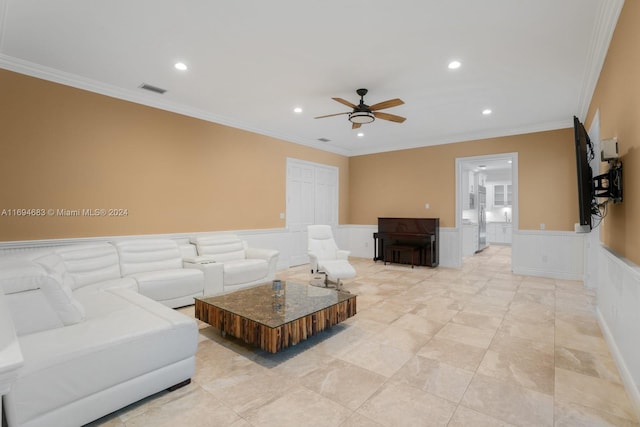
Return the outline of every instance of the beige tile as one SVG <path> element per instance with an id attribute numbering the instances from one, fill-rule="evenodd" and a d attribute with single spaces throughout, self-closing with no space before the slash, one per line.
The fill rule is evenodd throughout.
<path id="1" fill-rule="evenodd" d="M 555 379 L 555 394 L 556 402 L 572 403 L 584 406 L 622 418 L 630 420 L 635 420 L 635 416 L 630 402 L 622 385 L 608 381 L 603 379 L 581 374 L 563 369 L 556 368 Z"/>
<path id="2" fill-rule="evenodd" d="M 582 314 L 595 315 L 595 298 L 592 296 L 578 295 L 568 292 L 562 292 L 558 291 L 556 297 L 556 311 L 558 312 Z"/>
<path id="3" fill-rule="evenodd" d="M 556 345 L 592 353 L 596 353 L 604 355 L 609 355 L 609 350 L 605 340 L 596 324 L 585 322 L 569 322 L 558 319 L 556 322 Z"/>
<path id="4" fill-rule="evenodd" d="M 476 427 L 512 427 L 513 425 L 506 422 L 481 413 L 472 409 L 467 408 L 461 405 L 459 405 L 447 427 L 467 427 L 471 426 Z"/>
<path id="5" fill-rule="evenodd" d="M 455 403 L 459 402 L 473 376 L 473 372 L 460 369 L 442 362 L 432 359 L 425 358 L 421 356 L 414 356 L 395 374 L 391 377 L 390 381 L 407 384 Z"/>
<path id="6" fill-rule="evenodd" d="M 511 383 L 476 374 L 463 397 L 461 404 L 466 407 L 506 422 L 520 426 L 531 426 L 540 427 L 553 425 L 553 397 L 546 394 L 527 389 Z"/>
<path id="7" fill-rule="evenodd" d="M 505 320 L 513 320 L 537 324 L 547 324 L 553 326 L 556 318 L 555 308 L 529 301 L 514 301 L 510 306 L 508 311 L 505 315 Z"/>
<path id="8" fill-rule="evenodd" d="M 476 370 L 484 356 L 486 349 L 479 347 L 450 340 L 434 337 L 424 346 L 418 351 L 417 355 L 446 363 L 461 369 L 474 372 Z"/>
<path id="9" fill-rule="evenodd" d="M 556 289 L 564 292 L 568 292 L 582 294 L 591 295 L 595 295 L 594 291 L 585 287 L 583 281 L 571 280 L 556 279 Z"/>
<path id="10" fill-rule="evenodd" d="M 382 427 L 383 425 L 362 415 L 357 413 L 353 413 L 344 423 L 339 426 L 342 427 Z"/>
<path id="11" fill-rule="evenodd" d="M 415 353 L 429 341 L 430 337 L 426 335 L 407 329 L 402 328 L 395 325 L 389 325 L 381 330 L 371 338 L 381 343 L 386 344 L 411 353 Z"/>
<path id="12" fill-rule="evenodd" d="M 506 334 L 516 337 L 533 341 L 538 341 L 550 344 L 553 344 L 555 339 L 555 328 L 553 323 L 546 323 L 535 324 L 528 322 L 514 319 L 507 316 L 506 317 L 497 333 Z"/>
<path id="13" fill-rule="evenodd" d="M 213 425 L 229 425 L 239 420 L 239 416 L 208 393 L 200 388 L 195 388 L 189 393 L 181 396 L 180 398 L 169 401 L 162 405 L 156 405 L 151 408 L 140 415 L 131 418 L 126 421 L 127 427 L 147 426 L 152 425 L 155 427 L 173 427 L 177 425 L 187 425 L 197 427 L 205 427 Z"/>
<path id="14" fill-rule="evenodd" d="M 447 323 L 436 335 L 437 338 L 453 340 L 461 343 L 483 348 L 488 348 L 491 341 L 494 335 L 494 331 L 489 330 L 485 330 L 463 325 L 459 325 L 454 323 Z"/>
<path id="15" fill-rule="evenodd" d="M 267 372 L 260 374 L 248 375 L 244 376 L 241 380 L 236 377 L 229 379 L 223 377 L 203 385 L 202 388 L 222 402 L 236 413 L 242 416 L 248 412 L 265 404 L 287 393 L 296 386 L 297 382 L 288 377 L 278 376 Z"/>
<path id="16" fill-rule="evenodd" d="M 478 295 L 486 296 L 493 299 L 501 300 L 501 304 L 504 302 L 508 303 L 511 302 L 516 294 L 515 290 L 505 289 L 505 286 L 499 286 L 499 284 L 493 283 L 490 282 L 485 288 L 478 293 Z"/>
<path id="17" fill-rule="evenodd" d="M 618 417 L 603 411 L 572 403 L 560 402 L 556 402 L 555 407 L 555 427 L 562 427 L 586 426 L 601 427 L 639 427 L 640 423 L 636 421 Z"/>
<path id="18" fill-rule="evenodd" d="M 351 411 L 343 406 L 308 389 L 301 387 L 262 406 L 243 416 L 251 425 L 263 427 L 282 427 L 286 426 L 297 427 L 301 425 L 308 425 L 333 427 L 341 424 L 351 415 Z"/>
<path id="19" fill-rule="evenodd" d="M 412 353 L 397 348 L 387 344 L 372 340 L 369 340 L 351 348 L 351 351 L 344 353 L 338 357 L 343 360 L 386 377 L 390 377 L 396 372 L 412 357 Z"/>
<path id="20" fill-rule="evenodd" d="M 411 313 L 420 317 L 431 320 L 435 322 L 443 324 L 447 322 L 454 316 L 458 313 L 458 310 L 450 310 L 445 307 L 441 307 L 433 306 L 432 307 L 422 304 L 413 310 L 412 309 Z"/>
<path id="21" fill-rule="evenodd" d="M 406 426 L 410 427 L 419 426 L 446 426 L 456 408 L 454 404 L 445 400 L 407 385 L 395 383 L 387 383 L 380 391 L 366 402 L 357 412 L 369 419 L 375 420 L 383 425 L 396 427 Z"/>
<path id="22" fill-rule="evenodd" d="M 509 306 L 500 306 L 494 305 L 490 303 L 477 302 L 467 302 L 464 306 L 462 311 L 472 313 L 484 315 L 494 317 L 503 317 L 508 310 Z"/>
<path id="23" fill-rule="evenodd" d="M 313 344 L 307 348 L 294 354 L 289 354 L 289 350 L 282 353 L 286 356 L 274 363 L 270 368 L 270 372 L 275 375 L 281 375 L 293 378 L 300 378 L 335 361 L 334 357 L 322 351 L 315 351 Z"/>
<path id="24" fill-rule="evenodd" d="M 490 348 L 486 353 L 484 358 L 479 367 L 477 373 L 504 381 L 514 383 L 525 388 L 552 395 L 554 390 L 554 362 L 553 355 L 531 349 L 515 349 L 508 351 L 495 351 Z"/>
<path id="25" fill-rule="evenodd" d="M 313 350 L 321 352 L 328 356 L 336 357 L 350 351 L 352 347 L 357 346 L 373 333 L 363 329 L 355 325 L 347 325 L 339 324 L 332 327 L 329 331 L 325 331 L 315 337 L 318 341 L 314 341 Z"/>
<path id="26" fill-rule="evenodd" d="M 466 304 L 473 304 L 485 306 L 495 306 L 500 307 L 506 310 L 509 306 L 511 302 L 511 299 L 506 299 L 498 298 L 485 295 L 477 294 L 469 297 Z"/>
<path id="27" fill-rule="evenodd" d="M 462 325 L 469 326 L 481 329 L 495 332 L 498 328 L 502 322 L 502 317 L 498 317 L 488 316 L 480 314 L 463 311 L 456 314 L 451 320 L 454 323 Z"/>
<path id="28" fill-rule="evenodd" d="M 490 346 L 490 349 L 497 352 L 515 352 L 513 353 L 532 351 L 537 354 L 540 353 L 553 359 L 555 348 L 553 343 L 548 341 L 532 340 L 518 337 L 512 335 L 505 330 L 499 330 L 494 337 Z"/>
<path id="29" fill-rule="evenodd" d="M 555 309 L 556 298 L 555 295 L 555 290 L 537 289 L 525 288 L 521 288 L 517 293 L 513 299 L 513 303 L 533 303 L 541 305 L 553 310 Z"/>
<path id="30" fill-rule="evenodd" d="M 410 311 L 404 307 L 383 301 L 382 301 L 366 309 L 358 310 L 357 317 L 370 319 L 383 324 L 390 324 L 408 311 Z"/>
<path id="31" fill-rule="evenodd" d="M 243 355 L 225 352 L 214 352 L 224 356 L 217 358 L 206 354 L 201 357 L 196 357 L 196 371 L 192 378 L 193 381 L 200 385 L 225 382 L 226 383 L 240 382 L 255 375 L 263 374 L 267 369 L 257 364 L 249 358 Z"/>
<path id="32" fill-rule="evenodd" d="M 435 334 L 443 327 L 444 323 L 433 321 L 411 313 L 407 313 L 402 316 L 393 323 L 394 326 L 410 330 L 430 337 Z"/>
<path id="33" fill-rule="evenodd" d="M 358 408 L 372 395 L 380 388 L 387 378 L 371 371 L 340 360 L 338 360 L 333 363 L 322 368 L 314 371 L 301 379 L 301 384 L 313 391 L 325 397 L 335 401 L 348 408 L 354 410 Z"/>
<path id="34" fill-rule="evenodd" d="M 616 383 L 622 383 L 615 363 L 609 354 L 604 355 L 599 353 L 591 353 L 565 347 L 557 347 L 555 353 L 555 367 L 591 376 L 601 378 Z"/>

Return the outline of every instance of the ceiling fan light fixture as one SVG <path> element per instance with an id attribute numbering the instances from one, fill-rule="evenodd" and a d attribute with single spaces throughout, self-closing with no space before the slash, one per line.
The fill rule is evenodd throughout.
<path id="1" fill-rule="evenodd" d="M 374 121 L 375 120 L 375 116 L 371 112 L 365 111 L 357 111 L 350 114 L 349 115 L 349 119 L 352 123 L 363 124 L 370 123 Z"/>

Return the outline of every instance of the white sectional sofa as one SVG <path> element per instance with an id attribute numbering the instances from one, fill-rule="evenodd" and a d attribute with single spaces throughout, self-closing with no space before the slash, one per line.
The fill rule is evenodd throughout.
<path id="1" fill-rule="evenodd" d="M 9 427 L 80 426 L 159 391 L 188 382 L 194 372 L 198 333 L 195 320 L 170 308 L 193 304 L 193 296 L 223 292 L 264 282 L 274 277 L 279 252 L 247 248 L 247 244 L 239 239 L 232 245 L 227 234 L 223 236 L 194 237 L 193 242 L 200 242 L 202 252 L 209 238 L 226 240 L 227 249 L 199 256 L 197 244 L 180 244 L 170 239 L 132 239 L 64 247 L 0 260 L 0 314 L 10 314 L 11 321 L 0 324 L 0 343 L 11 342 L 11 355 L 20 354 L 22 358 L 5 358 L 6 349 L 0 348 L 0 391 Z M 185 254 L 194 256 L 184 262 Z"/>

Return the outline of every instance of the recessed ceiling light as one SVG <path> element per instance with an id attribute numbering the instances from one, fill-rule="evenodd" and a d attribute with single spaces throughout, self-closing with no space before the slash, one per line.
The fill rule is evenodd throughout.
<path id="1" fill-rule="evenodd" d="M 482 112 L 483 115 L 488 115 L 492 114 L 492 110 L 490 109 L 484 109 Z"/>
<path id="2" fill-rule="evenodd" d="M 181 62 L 179 62 L 174 65 L 174 67 L 177 69 L 183 71 L 187 70 L 187 65 Z"/>
<path id="3" fill-rule="evenodd" d="M 298 107 L 295 107 L 293 111 L 298 114 L 302 113 L 303 109 L 302 111 L 302 108 Z"/>
<path id="4" fill-rule="evenodd" d="M 456 69 L 460 67 L 461 65 L 461 63 L 459 61 L 455 60 L 453 61 L 452 61 L 448 64 L 448 68 L 451 69 Z"/>
<path id="5" fill-rule="evenodd" d="M 508 164 L 512 164 L 512 160 L 508 160 L 507 164 L 508 162 Z"/>
<path id="6" fill-rule="evenodd" d="M 360 132 L 358 133 L 357 134 L 358 137 L 363 137 L 364 135 L 364 133 L 362 132 Z"/>

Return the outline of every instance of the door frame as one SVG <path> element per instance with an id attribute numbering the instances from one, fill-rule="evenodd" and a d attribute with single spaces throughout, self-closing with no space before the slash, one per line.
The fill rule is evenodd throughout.
<path id="1" fill-rule="evenodd" d="M 302 265 L 309 262 L 306 254 L 297 253 L 296 249 L 300 244 L 299 239 L 304 238 L 305 242 L 307 238 L 306 228 L 299 230 L 294 230 L 290 221 L 291 217 L 292 207 L 295 202 L 290 199 L 294 194 L 290 190 L 289 170 L 291 165 L 295 165 L 313 169 L 313 194 L 311 198 L 313 202 L 313 218 L 312 225 L 318 221 L 319 212 L 317 204 L 322 203 L 317 200 L 318 192 L 318 180 L 317 178 L 319 170 L 328 171 L 335 175 L 335 192 L 329 195 L 333 200 L 327 200 L 326 202 L 334 206 L 333 211 L 329 216 L 328 225 L 335 229 L 338 224 L 339 212 L 339 168 L 335 166 L 312 162 L 288 157 L 286 160 L 286 185 L 285 192 L 286 196 L 285 219 L 286 217 L 285 226 L 288 232 L 290 241 L 290 265 Z M 305 258 L 307 262 L 299 262 Z M 300 260 L 295 262 L 292 260 Z"/>
<path id="2" fill-rule="evenodd" d="M 462 212 L 463 201 L 462 178 L 463 169 L 466 164 L 499 160 L 511 160 L 511 175 L 513 195 L 512 214 L 512 236 L 519 230 L 519 202 L 518 194 L 519 190 L 518 181 L 518 152 L 511 152 L 509 153 L 500 153 L 477 156 L 456 158 L 455 163 L 456 173 L 455 224 L 458 235 L 457 253 L 455 256 L 456 265 L 462 268 L 463 250 L 463 235 Z M 517 245 L 517 239 L 512 238 L 512 253 Z"/>

